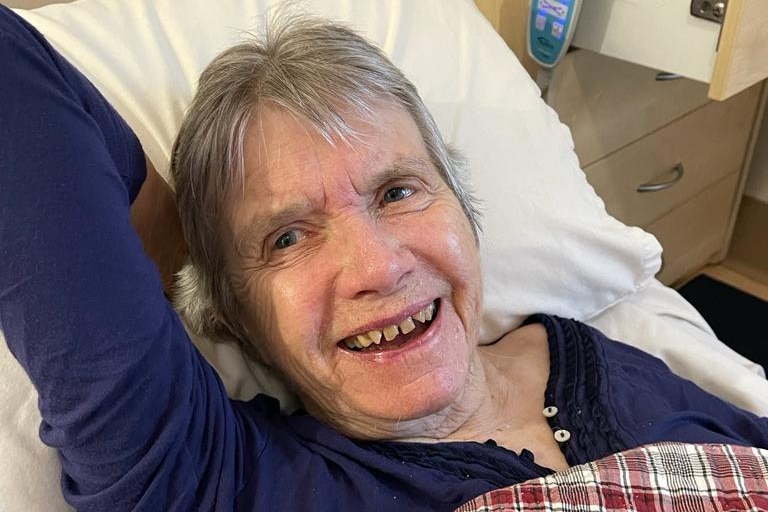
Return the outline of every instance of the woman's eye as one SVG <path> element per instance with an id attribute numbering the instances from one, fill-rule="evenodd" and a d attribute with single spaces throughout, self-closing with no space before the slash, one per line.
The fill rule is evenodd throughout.
<path id="1" fill-rule="evenodd" d="M 297 243 L 301 238 L 300 233 L 296 230 L 289 230 L 279 236 L 275 241 L 274 247 L 277 249 L 284 249 L 289 247 Z"/>
<path id="2" fill-rule="evenodd" d="M 414 193 L 413 189 L 406 187 L 394 187 L 389 189 L 385 192 L 383 196 L 383 202 L 388 203 L 399 201 L 408 197 Z"/>

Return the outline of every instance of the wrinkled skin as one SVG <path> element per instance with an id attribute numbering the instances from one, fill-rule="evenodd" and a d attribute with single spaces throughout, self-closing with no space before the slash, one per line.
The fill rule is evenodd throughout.
<path id="1" fill-rule="evenodd" d="M 232 239 L 227 266 L 252 338 L 268 340 L 259 346 L 265 360 L 279 368 L 295 386 L 308 410 L 343 432 L 357 438 L 400 438 L 453 430 L 475 412 L 487 391 L 476 347 L 482 288 L 477 245 L 470 225 L 458 201 L 430 160 L 415 122 L 401 107 L 383 103 L 375 120 L 369 122 L 353 117 L 350 123 L 359 138 L 330 144 L 305 121 L 276 107 L 262 107 L 245 140 L 245 186 L 232 194 L 227 227 Z M 353 351 L 344 346 L 343 339 L 396 323 L 437 299 L 440 308 L 427 330 L 396 350 Z"/>

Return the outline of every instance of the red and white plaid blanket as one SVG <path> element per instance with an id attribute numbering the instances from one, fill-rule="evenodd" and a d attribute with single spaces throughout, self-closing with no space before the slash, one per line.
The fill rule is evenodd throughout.
<path id="1" fill-rule="evenodd" d="M 768 450 L 730 445 L 709 444 L 658 443 L 619 453 L 545 477 L 489 492 L 476 498 L 460 507 L 456 512 L 518 512 L 541 511 L 572 512 L 632 511 L 639 512 L 682 511 L 768 511 Z"/>

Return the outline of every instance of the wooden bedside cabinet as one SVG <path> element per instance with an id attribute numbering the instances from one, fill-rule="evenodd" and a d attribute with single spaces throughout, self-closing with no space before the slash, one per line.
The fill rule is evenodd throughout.
<path id="1" fill-rule="evenodd" d="M 558 66 L 547 99 L 572 132 L 576 151 L 590 183 L 604 200 L 608 211 L 628 224 L 638 225 L 655 234 L 664 248 L 664 265 L 658 277 L 666 284 L 676 283 L 710 262 L 720 261 L 727 251 L 766 95 L 763 79 L 768 78 L 768 11 L 763 0 L 730 0 L 721 24 L 691 16 L 692 0 L 636 1 L 588 0 L 583 3 L 579 24 L 572 44 L 585 49 L 570 52 Z M 526 53 L 527 1 L 518 0 L 475 0 L 476 4 L 534 77 L 538 68 Z M 694 78 L 660 82 L 655 80 L 659 69 Z"/>
<path id="2" fill-rule="evenodd" d="M 589 181 L 604 201 L 608 212 L 628 224 L 640 226 L 657 236 L 664 249 L 664 265 L 658 277 L 666 284 L 672 284 L 724 255 L 735 215 L 760 104 L 762 85 L 753 86 L 725 101 L 712 101 L 707 98 L 707 85 L 686 79 L 656 81 L 657 71 L 584 50 L 570 52 L 558 67 L 549 92 L 549 101 L 564 123 L 571 128 L 576 152 Z"/>

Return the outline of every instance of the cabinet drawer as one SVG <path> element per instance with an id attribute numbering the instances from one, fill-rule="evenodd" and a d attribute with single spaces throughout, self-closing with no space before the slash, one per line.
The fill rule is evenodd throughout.
<path id="1" fill-rule="evenodd" d="M 687 79 L 667 81 L 655 81 L 657 71 L 585 50 L 569 52 L 558 66 L 548 94 L 548 100 L 558 113 L 562 122 L 571 128 L 577 154 L 584 167 L 703 105 L 709 101 L 706 96 L 707 85 Z"/>
<path id="2" fill-rule="evenodd" d="M 655 235 L 663 247 L 663 267 L 657 276 L 664 284 L 671 284 L 683 278 L 690 272 L 707 264 L 724 246 L 726 235 L 729 227 L 733 201 L 739 182 L 740 172 L 735 172 L 718 182 L 667 215 L 648 225 L 645 229 Z"/>
<path id="3" fill-rule="evenodd" d="M 727 175 L 741 169 L 748 144 L 760 91 L 756 86 L 725 102 L 711 102 L 705 106 L 585 169 L 589 181 L 603 199 L 609 212 L 627 224 L 644 226 L 659 218 Z M 643 184 L 669 181 L 674 175 L 672 169 L 680 163 L 683 167 L 685 176 L 669 188 L 654 192 L 637 192 L 638 187 Z"/>

